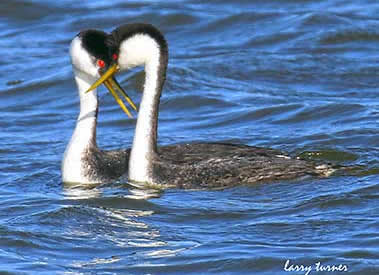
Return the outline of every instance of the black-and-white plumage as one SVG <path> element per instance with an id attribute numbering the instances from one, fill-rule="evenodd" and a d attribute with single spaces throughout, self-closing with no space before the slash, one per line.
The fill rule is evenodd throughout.
<path id="1" fill-rule="evenodd" d="M 140 106 L 132 148 L 129 161 L 128 176 L 130 181 L 152 184 L 156 184 L 166 187 L 192 188 L 223 187 L 256 182 L 298 178 L 309 175 L 324 175 L 330 171 L 326 166 L 316 166 L 310 162 L 292 158 L 277 150 L 240 145 L 213 143 L 203 143 L 168 146 L 157 148 L 157 132 L 159 105 L 159 101 L 165 79 L 168 60 L 168 47 L 163 35 L 154 27 L 148 24 L 129 24 L 120 27 L 113 31 L 110 38 L 113 49 L 118 55 L 117 64 L 121 72 L 137 66 L 144 66 L 146 75 L 144 90 Z"/>
<path id="2" fill-rule="evenodd" d="M 181 144 L 157 148 L 157 135 L 159 103 L 166 76 L 168 60 L 168 47 L 164 36 L 154 26 L 147 24 L 127 24 L 116 29 L 101 42 L 105 48 L 96 53 L 85 44 L 86 39 L 79 36 L 72 41 L 71 52 L 76 81 L 78 85 L 81 104 L 81 110 L 76 129 L 65 154 L 63 169 L 63 180 L 92 181 L 107 179 L 119 176 L 120 172 L 128 166 L 128 178 L 130 182 L 157 185 L 164 187 L 191 188 L 220 188 L 242 184 L 249 184 L 261 181 L 270 181 L 299 178 L 305 176 L 323 176 L 328 174 L 333 170 L 325 165 L 317 166 L 311 162 L 290 157 L 282 152 L 276 150 L 242 145 L 211 143 Z M 99 85 L 116 72 L 130 69 L 137 66 L 144 66 L 146 76 L 143 94 L 141 100 L 132 148 L 129 156 L 127 150 L 113 154 L 100 151 L 96 145 L 96 125 L 97 101 L 96 92 L 86 94 L 82 92 L 89 88 L 100 76 L 99 70 L 96 66 L 96 59 L 104 52 L 108 52 L 108 61 L 114 65 L 109 69 L 110 73 L 106 72 L 90 89 Z M 76 172 L 76 176 L 71 176 L 66 168 L 71 166 L 71 161 L 75 161 L 76 165 L 80 165 L 81 173 Z M 74 147 L 80 148 L 82 152 L 81 156 L 70 157 Z M 92 113 L 94 114 L 82 122 L 81 117 Z M 80 136 L 85 132 L 84 137 Z M 92 68 L 83 68 L 87 66 Z"/>
<path id="3" fill-rule="evenodd" d="M 113 180 L 118 178 L 127 171 L 129 155 L 130 150 L 104 151 L 98 148 L 96 140 L 96 130 L 98 110 L 98 98 L 96 90 L 90 93 L 85 92 L 100 76 L 101 68 L 97 62 L 101 60 L 108 64 L 110 63 L 109 56 L 109 48 L 105 43 L 108 36 L 106 33 L 95 30 L 88 30 L 80 33 L 72 40 L 70 51 L 71 58 L 80 101 L 80 112 L 77 120 L 75 129 L 70 141 L 65 151 L 62 163 L 62 178 L 63 182 L 95 183 Z"/>

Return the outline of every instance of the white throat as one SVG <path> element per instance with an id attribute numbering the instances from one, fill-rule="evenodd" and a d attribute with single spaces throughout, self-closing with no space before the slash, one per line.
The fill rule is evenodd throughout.
<path id="1" fill-rule="evenodd" d="M 120 49 L 120 64 L 122 68 L 129 68 L 141 65 L 145 65 L 145 70 L 146 76 L 144 90 L 140 105 L 129 163 L 129 173 L 128 171 L 129 180 L 136 182 L 150 183 L 154 182 L 151 176 L 152 171 L 153 159 L 155 157 L 157 133 L 156 134 L 158 108 L 160 92 L 158 85 L 160 53 L 160 48 L 156 41 L 149 36 L 142 34 L 138 34 L 127 40 L 122 43 Z M 126 61 L 123 65 L 122 61 Z"/>
<path id="2" fill-rule="evenodd" d="M 85 165 L 82 160 L 85 153 L 92 146 L 96 146 L 96 132 L 97 114 L 98 102 L 96 90 L 88 93 L 84 93 L 94 81 L 91 77 L 87 77 L 79 72 L 76 72 L 75 77 L 79 92 L 80 100 L 80 113 L 77 120 L 75 129 L 70 141 L 66 148 L 62 163 L 62 178 L 63 182 L 92 183 L 90 179 L 85 175 L 83 167 Z"/>

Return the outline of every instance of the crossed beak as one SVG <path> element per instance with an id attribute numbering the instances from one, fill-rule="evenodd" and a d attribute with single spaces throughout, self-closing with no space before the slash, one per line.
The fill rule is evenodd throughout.
<path id="1" fill-rule="evenodd" d="M 116 91 L 117 90 L 124 98 L 135 111 L 137 111 L 137 107 L 131 99 L 127 94 L 122 88 L 114 77 L 114 76 L 119 70 L 119 66 L 116 64 L 111 65 L 108 70 L 103 74 L 101 76 L 86 92 L 87 93 L 93 90 L 99 86 L 104 83 L 104 84 L 111 94 L 112 94 L 116 101 L 120 106 L 123 111 L 130 117 L 132 117 L 131 113 L 130 112 L 127 108 L 124 103 L 121 99 L 119 95 Z"/>

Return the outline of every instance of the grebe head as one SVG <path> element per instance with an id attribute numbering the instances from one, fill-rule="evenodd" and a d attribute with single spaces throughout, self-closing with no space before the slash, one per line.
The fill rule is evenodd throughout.
<path id="1" fill-rule="evenodd" d="M 104 71 L 107 70 L 111 62 L 108 51 L 109 50 L 106 44 L 107 37 L 108 35 L 104 32 L 96 30 L 87 30 L 81 32 L 72 40 L 70 50 L 71 61 L 76 75 L 78 75 L 87 79 L 90 78 L 95 79 L 99 78 Z"/>
<path id="2" fill-rule="evenodd" d="M 165 77 L 168 56 L 168 52 L 166 40 L 159 30 L 150 24 L 138 23 L 133 24 L 125 24 L 115 29 L 108 37 L 106 43 L 108 47 L 109 57 L 111 64 L 108 69 L 88 90 L 89 91 L 96 88 L 103 83 L 108 87 L 107 81 L 115 82 L 115 86 L 125 98 L 128 103 L 136 110 L 135 105 L 118 84 L 114 77 L 117 72 L 127 70 L 139 66 L 145 66 L 145 72 L 155 72 L 157 76 L 160 71 L 159 77 L 162 81 L 159 82 L 163 84 Z M 126 108 L 122 101 L 114 95 L 121 108 L 125 111 Z"/>
<path id="3" fill-rule="evenodd" d="M 86 30 L 78 34 L 71 43 L 70 52 L 72 63 L 79 87 L 79 93 L 80 97 L 84 97 L 89 91 L 94 90 L 98 85 L 96 79 L 105 79 L 100 83 L 103 83 L 115 98 L 117 102 L 122 102 L 115 90 L 114 87 L 119 90 L 123 97 L 131 102 L 132 107 L 136 109 L 135 105 L 128 96 L 122 89 L 118 83 L 114 78 L 113 75 L 119 68 L 115 63 L 117 56 L 114 52 L 114 47 L 112 44 L 112 40 L 108 39 L 109 35 L 104 32 L 96 30 Z M 120 104 L 124 111 L 130 116 L 131 115 L 128 109 Z M 80 83 L 87 83 L 84 85 L 80 85 Z"/>

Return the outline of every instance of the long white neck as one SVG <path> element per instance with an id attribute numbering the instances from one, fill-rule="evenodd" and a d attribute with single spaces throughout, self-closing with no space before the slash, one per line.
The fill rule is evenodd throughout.
<path id="1" fill-rule="evenodd" d="M 97 113 L 98 106 L 97 91 L 86 93 L 85 92 L 95 80 L 87 78 L 86 77 L 77 73 L 75 77 L 79 92 L 80 100 L 80 112 L 76 124 L 76 126 L 70 141 L 66 148 L 62 163 L 62 178 L 63 182 L 73 182 L 90 183 L 91 181 L 83 172 L 83 156 L 89 148 L 97 146 L 96 141 L 96 135 Z"/>
<path id="2" fill-rule="evenodd" d="M 161 51 L 155 40 L 145 36 L 138 37 L 130 43 L 137 42 L 143 42 L 144 48 L 139 53 L 135 53 L 135 57 L 144 55 L 145 59 L 144 63 L 146 76 L 144 90 L 140 105 L 133 143 L 129 163 L 129 180 L 137 182 L 149 183 L 153 183 L 152 174 L 153 160 L 156 154 L 157 138 L 157 131 L 159 104 L 166 66 L 163 68 L 164 72 L 162 72 L 161 64 Z M 131 55 L 129 50 L 129 61 Z M 146 52 L 150 53 L 146 57 Z"/>

